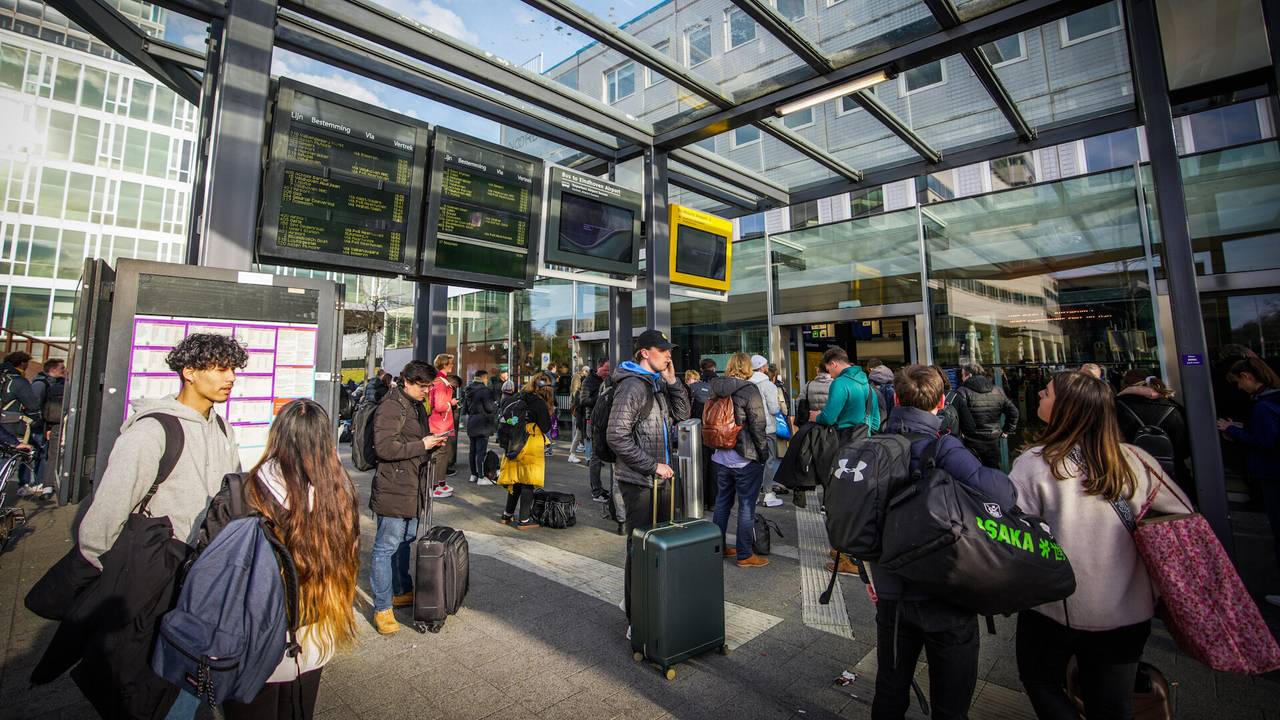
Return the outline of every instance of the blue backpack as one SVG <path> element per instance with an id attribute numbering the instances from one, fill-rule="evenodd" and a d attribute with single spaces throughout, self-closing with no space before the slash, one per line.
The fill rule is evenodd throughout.
<path id="1" fill-rule="evenodd" d="M 298 625 L 298 587 L 296 569 L 287 550 L 274 534 L 272 522 L 259 515 L 233 520 L 222 529 L 192 565 L 186 577 L 176 607 L 162 617 L 151 662 L 153 672 L 215 707 L 228 700 L 246 703 L 255 699 L 286 653 L 296 659 L 300 649 L 295 635 Z"/>

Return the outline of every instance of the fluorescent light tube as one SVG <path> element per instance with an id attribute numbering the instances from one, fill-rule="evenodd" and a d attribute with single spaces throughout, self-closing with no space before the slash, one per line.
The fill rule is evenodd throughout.
<path id="1" fill-rule="evenodd" d="M 866 89 L 887 80 L 888 76 L 884 69 L 828 89 L 805 98 L 779 106 L 776 110 L 777 115 L 784 116 L 813 106 L 831 100 Z"/>

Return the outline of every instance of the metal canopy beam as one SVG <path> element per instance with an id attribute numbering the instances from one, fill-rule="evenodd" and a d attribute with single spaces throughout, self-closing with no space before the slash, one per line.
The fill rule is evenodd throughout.
<path id="1" fill-rule="evenodd" d="M 737 194 L 721 186 L 675 170 L 668 170 L 668 182 L 672 185 L 692 192 L 704 197 L 751 212 L 756 212 L 761 209 L 759 202 L 748 197 Z"/>
<path id="2" fill-rule="evenodd" d="M 971 47 L 962 52 L 963 57 L 977 78 L 1018 136 L 1024 140 L 1032 140 L 1035 136 L 1035 131 L 1026 121 L 1002 83 L 996 75 L 990 61 L 979 47 Z M 959 26 L 961 20 L 952 0 L 924 0 L 936 20 L 943 29 Z"/>
<path id="3" fill-rule="evenodd" d="M 788 49 L 822 76 L 835 69 L 827 55 L 800 33 L 769 4 L 760 0 L 732 0 L 733 4 L 749 16 L 769 33 L 785 45 Z"/>
<path id="4" fill-rule="evenodd" d="M 149 3 L 173 12 L 207 22 L 225 17 L 227 13 L 225 3 L 214 0 L 149 0 Z"/>
<path id="5" fill-rule="evenodd" d="M 206 68 L 206 59 L 205 54 L 170 42 L 155 38 L 148 38 L 143 47 L 149 54 L 158 59 L 167 60 L 189 70 L 203 73 Z"/>
<path id="6" fill-rule="evenodd" d="M 927 161 L 935 164 L 941 161 L 942 155 L 907 125 L 872 93 L 866 90 L 860 90 L 851 96 L 858 105 L 874 118 L 887 127 L 890 131 L 901 139 L 919 155 Z"/>
<path id="7" fill-rule="evenodd" d="M 748 194 L 771 200 L 774 205 L 790 205 L 790 194 L 787 189 L 747 170 L 732 165 L 719 156 L 700 147 L 694 146 L 671 151 L 669 156 L 670 160 L 684 165 L 743 190 Z"/>
<path id="8" fill-rule="evenodd" d="M 387 52 L 367 41 L 339 36 L 314 21 L 286 11 L 281 13 L 276 28 L 276 42 L 280 47 L 393 86 L 404 88 L 437 101 L 538 136 L 600 158 L 612 159 L 618 150 L 616 139 L 602 133 L 586 136 L 553 114 L 521 106 L 498 93 Z"/>
<path id="9" fill-rule="evenodd" d="M 782 142 L 844 178 L 856 182 L 861 181 L 863 173 L 841 161 L 833 155 L 782 124 L 780 120 L 772 118 L 766 118 L 757 125 Z"/>
<path id="10" fill-rule="evenodd" d="M 138 26 L 128 20 L 114 8 L 99 0 L 50 0 L 49 4 L 73 22 L 106 44 L 190 103 L 196 104 L 200 101 L 201 83 L 190 71 L 174 60 L 156 56 L 148 52 L 147 46 L 151 41 Z M 203 62 L 198 66 L 203 70 Z"/>
<path id="11" fill-rule="evenodd" d="M 960 53 L 967 49 L 1036 27 L 1101 4 L 1103 0 L 1022 0 L 1016 3 L 881 53 L 851 63 L 822 76 L 802 81 L 658 134 L 653 143 L 661 147 L 677 148 L 774 115 L 777 108 L 786 103 L 799 100 L 878 71 L 888 69 L 899 72 Z"/>
<path id="12" fill-rule="evenodd" d="M 523 100 L 614 136 L 647 146 L 652 142 L 652 129 L 610 107 L 585 103 L 579 94 L 561 84 L 517 66 L 434 30 L 407 16 L 398 14 L 363 0 L 285 0 L 284 6 L 301 14 Z"/>

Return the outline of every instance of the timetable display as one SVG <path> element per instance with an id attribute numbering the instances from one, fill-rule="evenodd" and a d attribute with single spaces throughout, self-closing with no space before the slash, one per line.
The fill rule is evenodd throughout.
<path id="1" fill-rule="evenodd" d="M 603 180 L 555 165 L 549 172 L 547 218 L 543 258 L 545 263 L 625 276 L 638 276 L 641 239 L 642 196 L 637 192 Z"/>
<path id="2" fill-rule="evenodd" d="M 436 128 L 432 149 L 428 209 L 424 226 L 421 276 L 453 284 L 506 289 L 531 287 L 536 267 L 536 241 L 541 214 L 543 163 L 539 159 L 474 138 Z"/>
<path id="3" fill-rule="evenodd" d="M 408 118 L 283 78 L 278 85 L 267 174 L 263 185 L 263 209 L 258 251 L 259 258 L 349 272 L 354 269 L 383 274 L 412 274 L 417 266 L 417 240 L 421 232 L 421 209 L 425 192 L 425 165 L 430 138 L 427 126 Z"/>

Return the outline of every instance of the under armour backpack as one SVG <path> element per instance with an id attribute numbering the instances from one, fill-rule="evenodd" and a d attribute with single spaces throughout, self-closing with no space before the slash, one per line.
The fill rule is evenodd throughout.
<path id="1" fill-rule="evenodd" d="M 607 442 L 610 415 L 612 411 L 617 385 L 611 377 L 604 380 L 600 389 L 597 400 L 592 409 L 591 420 L 593 453 L 599 456 L 603 462 L 610 463 L 616 462 L 616 455 Z M 646 415 L 652 407 L 653 399 L 653 393 L 646 393 L 646 402 L 641 414 Z"/>
<path id="2" fill-rule="evenodd" d="M 1153 457 L 1167 476 L 1175 478 L 1176 458 L 1172 440 L 1161 426 L 1165 421 L 1176 409 L 1173 405 L 1168 406 L 1163 414 L 1153 423 L 1147 423 L 1126 403 L 1118 401 L 1117 405 L 1125 410 L 1138 422 L 1139 426 L 1130 444 L 1142 449 Z"/>
<path id="3" fill-rule="evenodd" d="M 895 434 L 882 434 L 871 437 L 860 437 L 844 444 L 837 451 L 830 467 L 824 500 L 826 511 L 825 522 L 831 547 L 858 560 L 877 560 L 881 552 L 881 539 L 890 498 L 910 482 L 911 438 Z"/>
<path id="4" fill-rule="evenodd" d="M 288 551 L 275 535 L 270 522 L 259 515 L 230 521 L 199 556 L 187 573 L 176 607 L 162 617 L 151 660 L 152 671 L 216 708 L 229 699 L 246 704 L 258 695 L 287 652 L 295 659 L 300 651 L 295 635 L 298 625 L 298 584 L 296 570 Z"/>
<path id="5" fill-rule="evenodd" d="M 1075 592 L 1076 582 L 1070 562 L 1044 519 L 1023 513 L 1018 507 L 1003 507 L 980 491 L 958 480 L 933 462 L 940 442 L 935 440 L 927 447 L 911 483 L 891 497 L 883 529 L 882 548 L 877 566 L 894 573 L 912 587 L 967 610 L 982 615 L 1008 614 L 1063 600 Z"/>
<path id="6" fill-rule="evenodd" d="M 709 448 L 731 450 L 736 448 L 737 442 L 742 426 L 736 423 L 734 405 L 732 396 L 721 396 L 712 399 L 704 405 L 702 416 L 702 435 L 704 445 Z"/>
<path id="7" fill-rule="evenodd" d="M 363 402 L 355 408 L 351 424 L 351 452 L 352 464 L 357 470 L 366 471 L 374 469 L 378 463 L 374 443 L 374 417 L 378 406 L 377 402 Z"/>
<path id="8" fill-rule="evenodd" d="M 529 409 L 523 395 L 516 395 L 509 399 L 499 410 L 497 422 L 497 441 L 507 459 L 515 459 L 521 452 L 527 443 L 529 436 L 527 426 L 530 415 Z"/>

